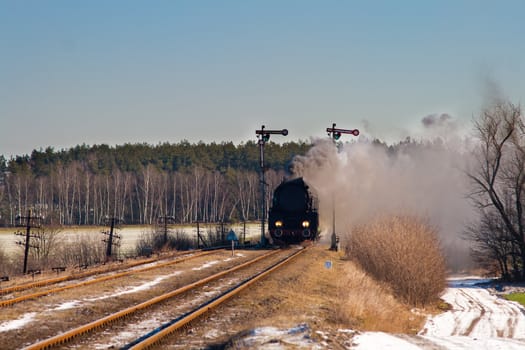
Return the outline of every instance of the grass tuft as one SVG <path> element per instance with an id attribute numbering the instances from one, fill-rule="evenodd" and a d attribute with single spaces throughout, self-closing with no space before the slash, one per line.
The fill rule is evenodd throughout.
<path id="1" fill-rule="evenodd" d="M 525 293 L 512 293 L 504 296 L 506 300 L 514 301 L 519 303 L 525 306 Z"/>

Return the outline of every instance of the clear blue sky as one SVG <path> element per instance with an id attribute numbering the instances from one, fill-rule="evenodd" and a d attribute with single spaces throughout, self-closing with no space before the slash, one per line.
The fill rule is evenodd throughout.
<path id="1" fill-rule="evenodd" d="M 516 103 L 521 103 L 525 94 L 525 1 L 318 1 L 296 0 L 225 1 L 39 0 L 0 0 L 0 153 L 6 156 L 28 154 L 33 150 L 50 146 L 57 150 L 81 144 L 106 144 L 177 142 L 186 139 L 191 142 L 232 141 L 236 143 L 255 139 L 255 130 L 263 124 L 272 129 L 289 128 L 288 141 L 326 135 L 324 131 L 333 122 L 344 128 L 364 128 L 363 120 L 368 121 L 370 135 L 386 139 L 395 138 L 417 126 L 422 118 L 432 113 L 447 113 L 468 124 L 491 92 L 489 81 L 495 83 L 502 94 Z"/>

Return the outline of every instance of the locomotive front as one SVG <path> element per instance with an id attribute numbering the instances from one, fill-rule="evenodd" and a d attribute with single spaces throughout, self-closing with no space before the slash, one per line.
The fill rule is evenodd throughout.
<path id="1" fill-rule="evenodd" d="M 269 228 L 270 234 L 276 244 L 290 244 L 299 243 L 305 240 L 316 240 L 318 233 L 318 214 L 317 209 L 314 204 L 314 200 L 302 178 L 292 180 L 281 183 L 274 192 L 273 197 L 272 206 L 269 212 Z"/>

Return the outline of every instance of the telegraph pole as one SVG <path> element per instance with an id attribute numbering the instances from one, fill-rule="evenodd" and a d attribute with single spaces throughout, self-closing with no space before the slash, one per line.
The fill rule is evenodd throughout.
<path id="1" fill-rule="evenodd" d="M 194 222 L 197 224 L 197 249 L 200 249 L 200 242 L 202 242 L 202 246 L 205 247 L 207 245 L 200 233 L 200 228 L 199 223 L 200 225 L 199 221 Z"/>
<path id="2" fill-rule="evenodd" d="M 175 222 L 175 218 L 173 216 L 169 216 L 165 215 L 167 216 L 160 216 L 159 219 L 159 223 L 162 224 L 163 224 L 163 245 L 166 245 L 168 241 L 168 226 L 167 228 L 168 222 L 172 223 Z"/>
<path id="3" fill-rule="evenodd" d="M 265 130 L 265 126 L 263 124 L 260 130 L 256 130 L 260 152 L 260 164 L 261 174 L 260 176 L 261 194 L 261 242 L 260 243 L 262 247 L 267 245 L 265 234 L 266 205 L 266 188 L 265 175 L 264 152 L 264 147 L 266 143 L 269 139 L 271 134 L 279 134 L 284 136 L 288 135 L 288 129 L 276 130 Z"/>
<path id="4" fill-rule="evenodd" d="M 27 215 L 28 216 L 17 216 L 17 219 L 21 222 L 25 220 L 26 223 L 25 226 L 26 229 L 25 234 L 20 231 L 15 232 L 15 235 L 22 236 L 26 235 L 24 241 L 19 241 L 15 243 L 24 246 L 24 256 L 23 273 L 26 275 L 27 271 L 29 248 L 38 248 L 38 246 L 34 246 L 30 244 L 30 237 L 37 238 L 39 236 L 31 234 L 31 229 L 35 227 L 40 227 L 40 225 L 33 225 L 33 220 L 38 219 L 42 219 L 42 216 L 32 216 L 32 211 L 33 210 L 29 209 Z"/>
<path id="5" fill-rule="evenodd" d="M 335 145 L 336 141 L 340 138 L 342 134 L 350 134 L 357 137 L 359 134 L 359 129 L 342 129 L 336 128 L 336 123 L 333 123 L 332 128 L 326 128 L 329 137 L 331 137 Z M 332 230 L 331 243 L 330 250 L 337 251 L 338 249 L 338 237 L 336 233 L 336 223 L 335 202 L 335 198 L 333 193 L 332 195 Z"/>
<path id="6" fill-rule="evenodd" d="M 106 217 L 105 220 L 107 226 L 109 224 L 110 228 L 109 232 L 107 231 L 103 231 L 101 232 L 109 237 L 106 239 L 102 239 L 104 240 L 102 241 L 107 243 L 106 248 L 106 261 L 110 261 L 112 254 L 112 249 L 113 245 L 119 245 L 119 242 L 114 242 L 114 237 L 115 239 L 119 239 L 122 237 L 114 233 L 115 225 L 121 220 L 120 218 L 112 217 Z"/>

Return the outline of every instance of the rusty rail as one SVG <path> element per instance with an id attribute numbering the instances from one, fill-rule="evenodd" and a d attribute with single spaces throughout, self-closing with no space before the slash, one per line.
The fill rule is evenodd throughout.
<path id="1" fill-rule="evenodd" d="M 279 252 L 279 250 L 274 250 L 242 264 L 218 273 L 195 282 L 168 293 L 155 297 L 149 300 L 122 310 L 102 318 L 53 337 L 31 345 L 24 349 L 31 350 L 50 349 L 54 346 L 63 344 L 74 338 L 92 331 L 115 321 L 126 317 L 138 311 L 159 303 L 199 286 L 221 277 L 235 271 L 245 267 Z"/>
<path id="2" fill-rule="evenodd" d="M 55 284 L 68 281 L 92 276 L 107 273 L 123 269 L 122 265 L 117 267 L 101 271 L 88 271 L 80 273 L 73 274 L 65 276 L 53 278 L 32 282 L 26 283 L 19 285 L 12 286 L 0 289 L 0 295 L 7 294 L 14 292 Z M 129 263 L 123 268 L 132 268 L 137 266 L 155 262 L 159 260 L 155 258 L 151 258 L 143 260 Z M 181 256 L 188 255 L 187 253 L 181 255 Z"/>
<path id="3" fill-rule="evenodd" d="M 211 300 L 202 304 L 195 309 L 161 326 L 149 333 L 122 347 L 121 350 L 137 350 L 146 349 L 154 345 L 168 335 L 224 302 L 267 275 L 289 262 L 298 255 L 306 250 L 306 248 L 298 251 L 261 272 L 251 277 Z"/>
<path id="4" fill-rule="evenodd" d="M 10 299 L 2 300 L 0 302 L 0 308 L 24 301 L 34 299 L 43 296 L 74 288 L 80 287 L 115 279 L 131 274 L 139 273 L 176 264 L 180 263 L 184 261 L 206 255 L 213 253 L 213 251 L 207 251 L 196 254 L 184 256 L 175 260 L 135 270 L 129 270 L 107 276 L 100 277 L 95 279 L 84 281 L 77 283 L 34 293 Z"/>

